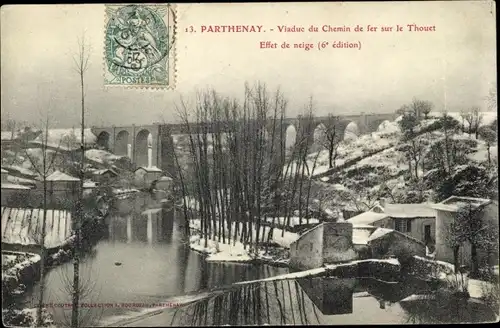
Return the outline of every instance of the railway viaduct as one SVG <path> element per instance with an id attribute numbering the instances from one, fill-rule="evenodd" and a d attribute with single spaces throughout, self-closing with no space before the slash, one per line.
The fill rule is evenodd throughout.
<path id="1" fill-rule="evenodd" d="M 172 124 L 155 123 L 148 125 L 109 126 L 92 127 L 92 131 L 97 137 L 97 143 L 117 155 L 128 156 L 137 167 L 157 167 L 166 172 L 173 172 L 174 167 L 174 135 L 188 134 L 187 126 L 183 124 Z M 316 131 L 328 128 L 333 124 L 343 139 L 346 129 L 358 135 L 375 132 L 382 122 L 387 120 L 392 121 L 397 117 L 395 113 L 362 114 L 337 116 L 337 120 L 333 120 L 329 117 L 315 117 L 311 120 L 301 117 L 283 119 L 281 127 L 284 136 L 292 135 L 291 140 L 286 140 L 287 148 L 295 143 L 295 135 L 306 135 L 309 144 L 313 144 Z M 191 127 L 191 131 L 196 131 L 202 127 L 198 124 Z M 268 128 L 267 134 L 271 133 Z"/>

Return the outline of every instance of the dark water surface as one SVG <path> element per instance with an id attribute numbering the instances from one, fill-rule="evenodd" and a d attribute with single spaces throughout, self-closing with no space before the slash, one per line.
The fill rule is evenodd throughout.
<path id="1" fill-rule="evenodd" d="M 198 253 L 189 250 L 184 230 L 184 220 L 181 213 L 160 204 L 149 196 L 119 201 L 116 212 L 109 216 L 105 235 L 85 258 L 81 267 L 82 285 L 82 302 L 90 306 L 80 310 L 81 326 L 112 324 L 118 322 L 125 326 L 213 325 L 312 324 L 339 325 L 352 324 L 384 324 L 458 322 L 477 322 L 495 320 L 490 309 L 485 305 L 472 302 L 451 302 L 447 296 L 432 300 L 399 302 L 412 294 L 420 294 L 428 292 L 427 286 L 418 282 L 388 283 L 367 279 L 313 278 L 252 284 L 214 294 L 190 305 L 175 309 L 175 304 L 166 305 L 168 309 L 154 315 L 142 315 L 155 307 L 168 301 L 191 299 L 182 295 L 210 290 L 236 282 L 251 280 L 288 273 L 288 269 L 240 264 L 207 263 Z M 72 263 L 66 263 L 51 270 L 46 278 L 47 290 L 45 298 L 57 324 L 63 326 L 69 324 L 71 309 L 54 303 L 71 303 L 70 288 L 73 274 Z M 38 297 L 36 288 L 26 299 L 27 304 Z M 140 316 L 140 320 L 130 319 Z"/>
<path id="2" fill-rule="evenodd" d="M 287 273 L 289 269 L 239 264 L 206 263 L 200 254 L 189 250 L 184 228 L 184 219 L 181 213 L 170 206 L 165 206 L 148 196 L 140 197 L 118 201 L 116 211 L 107 218 L 107 231 L 91 252 L 85 256 L 81 265 L 82 301 L 88 308 L 81 309 L 82 323 L 93 325 L 111 320 L 116 316 L 125 316 L 145 310 L 172 297 L 200 290 L 209 289 L 241 281 L 250 280 Z M 46 290 L 44 299 L 53 314 L 56 324 L 64 325 L 70 322 L 71 308 L 64 303 L 71 303 L 70 288 L 73 277 L 73 263 L 69 262 L 51 269 L 46 278 Z M 39 292 L 37 287 L 25 298 L 25 303 L 29 305 L 38 297 Z"/>

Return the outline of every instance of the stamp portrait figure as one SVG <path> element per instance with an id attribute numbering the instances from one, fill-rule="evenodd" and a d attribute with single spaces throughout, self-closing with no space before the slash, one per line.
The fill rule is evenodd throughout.
<path id="1" fill-rule="evenodd" d="M 172 11 L 169 6 L 161 5 L 128 5 L 122 6 L 106 5 L 106 15 L 107 19 L 105 41 L 105 85 L 167 86 L 171 84 L 172 48 L 172 42 L 170 20 L 172 15 Z"/>

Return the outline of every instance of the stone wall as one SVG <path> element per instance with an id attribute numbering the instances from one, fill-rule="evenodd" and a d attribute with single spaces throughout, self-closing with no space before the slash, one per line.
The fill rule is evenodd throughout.
<path id="1" fill-rule="evenodd" d="M 406 252 L 411 255 L 425 256 L 425 245 L 421 242 L 396 231 L 394 231 L 378 238 L 370 241 L 369 243 L 370 249 L 371 247 L 373 257 L 377 258 L 381 258 L 389 256 L 396 256 L 403 252 Z"/>
<path id="2" fill-rule="evenodd" d="M 337 223 L 330 222 L 324 223 L 323 236 L 323 263 L 334 263 L 350 261 L 358 258 L 353 246 L 352 239 L 353 228 L 351 223 Z"/>
<path id="3" fill-rule="evenodd" d="M 354 278 L 321 278 L 298 279 L 298 282 L 300 286 L 318 309 L 325 315 L 351 314 L 353 310 L 353 295 L 356 283 Z"/>
<path id="4" fill-rule="evenodd" d="M 318 268 L 323 265 L 323 232 L 324 224 L 321 224 L 307 231 L 303 234 L 294 242 L 290 246 L 290 266 L 297 269 L 309 269 Z"/>
<path id="5" fill-rule="evenodd" d="M 298 240 L 291 244 L 290 249 L 290 266 L 297 269 L 307 269 L 318 268 L 322 266 L 326 263 L 330 264 L 333 263 L 345 262 L 357 259 L 357 253 L 354 249 L 352 241 L 352 224 L 348 223 L 343 223 L 325 222 L 303 233 Z"/>

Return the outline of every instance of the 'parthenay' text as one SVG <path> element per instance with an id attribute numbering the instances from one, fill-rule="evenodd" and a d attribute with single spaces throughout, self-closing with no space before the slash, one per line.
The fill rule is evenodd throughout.
<path id="1" fill-rule="evenodd" d="M 242 32 L 262 32 L 262 25 L 202 25 L 201 28 L 201 32 L 204 33 L 221 33 Z"/>

